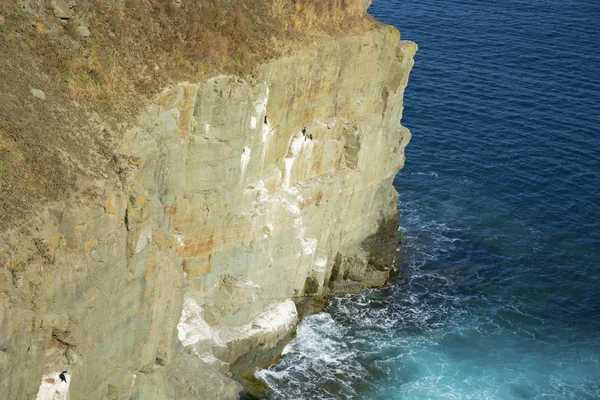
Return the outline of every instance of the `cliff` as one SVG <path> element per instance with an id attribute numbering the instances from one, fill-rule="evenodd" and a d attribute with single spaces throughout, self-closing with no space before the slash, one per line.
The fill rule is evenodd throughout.
<path id="1" fill-rule="evenodd" d="M 220 75 L 198 83 L 184 82 L 161 91 L 119 142 L 110 162 L 118 178 L 85 204 L 58 202 L 40 208 L 26 243 L 21 235 L 5 235 L 2 246 L 4 267 L 0 269 L 0 399 L 156 399 L 237 398 L 242 386 L 233 380 L 255 366 L 271 363 L 291 336 L 298 321 L 297 304 L 310 297 L 355 291 L 385 283 L 393 262 L 397 222 L 396 193 L 391 182 L 405 160 L 403 152 L 411 133 L 400 125 L 403 95 L 417 46 L 402 40 L 392 27 L 379 27 L 359 36 L 348 36 L 264 63 L 247 76 Z M 67 383 L 58 381 L 58 373 L 66 370 Z"/>

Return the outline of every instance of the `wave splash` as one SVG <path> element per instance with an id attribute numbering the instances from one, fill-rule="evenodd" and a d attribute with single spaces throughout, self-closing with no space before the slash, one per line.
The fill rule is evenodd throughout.
<path id="1" fill-rule="evenodd" d="M 503 265 L 492 265 L 496 260 L 493 247 L 478 248 L 477 232 L 468 227 L 437 221 L 439 216 L 419 207 L 418 194 L 407 191 L 398 202 L 402 220 L 403 245 L 399 251 L 404 276 L 396 278 L 384 288 L 331 298 L 324 312 L 306 317 L 299 326 L 297 337 L 287 346 L 280 361 L 270 368 L 257 371 L 256 376 L 267 384 L 274 399 L 525 399 L 533 398 L 572 399 L 600 398 L 600 385 L 596 377 L 600 371 L 599 352 L 589 353 L 589 341 L 577 342 L 582 333 L 576 329 L 558 325 L 540 313 L 527 297 L 514 293 L 523 289 L 521 280 L 529 279 L 527 275 L 517 277 L 502 272 Z M 539 232 L 533 230 L 535 240 L 539 240 Z M 516 220 L 516 230 L 523 224 Z M 596 325 L 592 324 L 588 328 L 593 331 Z"/>

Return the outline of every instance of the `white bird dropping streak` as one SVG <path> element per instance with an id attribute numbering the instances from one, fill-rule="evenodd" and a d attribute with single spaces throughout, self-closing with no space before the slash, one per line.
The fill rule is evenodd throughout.
<path id="1" fill-rule="evenodd" d="M 251 153 L 251 149 L 247 147 L 244 147 L 241 157 L 240 161 L 241 163 L 241 171 L 240 182 L 242 182 L 245 176 L 246 171 L 248 164 L 250 160 Z"/>
<path id="2" fill-rule="evenodd" d="M 273 131 L 271 128 L 269 123 L 268 122 L 262 126 L 261 131 L 261 149 L 260 158 L 261 168 L 263 164 L 264 166 L 264 159 L 267 153 L 271 135 Z"/>
<path id="3" fill-rule="evenodd" d="M 295 157 L 290 157 L 292 158 L 285 158 L 285 176 L 284 187 L 285 189 L 289 189 L 290 185 L 291 174 L 291 170 L 295 161 Z"/>
<path id="4" fill-rule="evenodd" d="M 60 371 L 57 371 L 50 373 L 43 376 L 36 398 L 36 400 L 69 400 L 69 387 L 71 380 L 71 374 L 65 373 L 66 382 L 61 381 L 59 377 Z"/>
<path id="5" fill-rule="evenodd" d="M 264 98 L 256 102 L 255 103 L 255 108 L 256 116 L 251 117 L 250 126 L 251 129 L 256 129 L 258 120 L 261 119 L 262 116 L 266 109 L 266 106 L 268 101 L 269 93 L 269 89 L 265 82 L 265 94 Z"/>
<path id="6" fill-rule="evenodd" d="M 327 264 L 328 258 L 329 257 L 324 257 L 322 258 L 318 258 L 315 262 L 313 267 L 313 271 L 321 273 L 325 271 L 325 268 Z"/>
<path id="7" fill-rule="evenodd" d="M 302 135 L 293 139 L 290 146 L 290 150 L 292 154 L 292 157 L 285 157 L 285 174 L 284 189 L 290 189 L 291 171 L 297 157 L 301 151 L 305 141 Z"/>
<path id="8" fill-rule="evenodd" d="M 255 103 L 256 113 L 258 117 L 262 116 L 263 112 L 265 111 L 269 96 L 269 89 L 265 82 L 265 95 L 263 99 L 262 100 Z"/>
<path id="9" fill-rule="evenodd" d="M 303 145 L 305 141 L 303 137 L 301 136 L 297 137 L 292 141 L 291 146 L 291 151 L 293 156 L 295 157 L 299 154 L 302 149 Z"/>
<path id="10" fill-rule="evenodd" d="M 273 130 L 272 130 L 267 117 L 266 119 L 266 123 L 261 124 L 261 140 L 260 161 L 261 169 L 264 164 L 264 160 L 266 156 L 270 140 L 271 135 Z M 251 120 L 251 125 L 256 125 L 256 119 L 262 121 L 263 115 L 265 114 L 269 96 L 269 88 L 265 83 L 265 95 L 263 99 L 255 102 L 255 109 L 257 117 Z M 256 128 L 256 126 L 252 126 L 252 130 Z"/>
<path id="11" fill-rule="evenodd" d="M 183 308 L 180 320 L 177 326 L 179 339 L 184 346 L 192 345 L 200 341 L 209 339 L 218 346 L 223 344 L 219 336 L 219 332 L 209 325 L 206 322 L 203 317 L 203 309 L 193 298 L 185 296 L 184 301 Z"/>

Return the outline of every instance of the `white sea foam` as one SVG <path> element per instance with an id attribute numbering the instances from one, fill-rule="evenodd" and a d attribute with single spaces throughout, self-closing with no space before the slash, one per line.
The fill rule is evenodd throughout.
<path id="1" fill-rule="evenodd" d="M 424 176 L 428 176 L 435 177 L 435 178 L 439 177 L 438 173 L 433 171 L 429 171 L 431 172 L 421 172 L 411 173 L 414 175 Z"/>

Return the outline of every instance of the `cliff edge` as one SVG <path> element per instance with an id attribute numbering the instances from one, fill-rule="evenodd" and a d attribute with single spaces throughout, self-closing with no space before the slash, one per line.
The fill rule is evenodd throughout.
<path id="1" fill-rule="evenodd" d="M 236 399 L 242 387 L 235 380 L 256 366 L 272 363 L 293 333 L 298 322 L 297 304 L 312 297 L 351 292 L 384 284 L 393 264 L 398 214 L 392 180 L 405 161 L 403 151 L 411 136 L 400 124 L 403 96 L 417 45 L 401 40 L 397 29 L 379 25 L 359 35 L 345 35 L 259 64 L 249 75 L 223 74 L 200 81 L 175 83 L 154 96 L 117 141 L 109 161 L 116 178 L 84 202 L 58 201 L 40 206 L 28 235 L 4 234 L 0 273 L 0 399 Z M 59 372 L 66 371 L 66 383 L 59 380 Z"/>

